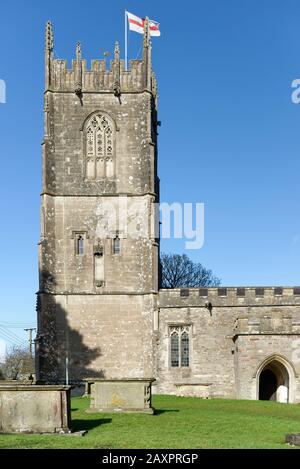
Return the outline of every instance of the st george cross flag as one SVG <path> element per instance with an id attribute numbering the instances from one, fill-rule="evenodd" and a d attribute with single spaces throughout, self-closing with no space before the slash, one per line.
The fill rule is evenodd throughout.
<path id="1" fill-rule="evenodd" d="M 129 29 L 138 33 L 143 34 L 144 32 L 144 25 L 145 19 L 132 14 L 126 11 L 127 15 L 129 24 Z M 160 24 L 155 21 L 151 20 L 149 20 L 149 24 L 150 36 L 160 36 L 161 34 L 160 30 L 159 29 L 159 25 Z"/>

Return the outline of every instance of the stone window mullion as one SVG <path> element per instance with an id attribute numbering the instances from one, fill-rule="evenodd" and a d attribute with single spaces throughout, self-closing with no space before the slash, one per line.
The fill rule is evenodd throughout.
<path id="1" fill-rule="evenodd" d="M 190 326 L 174 326 L 169 328 L 170 354 L 170 364 L 171 368 L 184 368 L 189 367 L 190 361 L 190 340 L 191 330 Z"/>
<path id="2" fill-rule="evenodd" d="M 93 115 L 86 124 L 86 136 L 85 151 L 86 165 L 89 169 L 85 171 L 88 179 L 93 179 L 110 178 L 115 177 L 115 171 L 116 167 L 115 160 L 115 133 L 116 129 L 115 125 L 110 117 L 101 113 Z"/>

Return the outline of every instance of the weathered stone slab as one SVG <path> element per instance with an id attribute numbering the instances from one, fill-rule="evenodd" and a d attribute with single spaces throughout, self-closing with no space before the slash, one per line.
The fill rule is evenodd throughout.
<path id="1" fill-rule="evenodd" d="M 34 380 L 14 380 L 10 379 L 12 380 L 1 380 L 0 382 L 0 386 L 5 386 L 18 385 L 31 386 L 36 384 L 36 380 L 32 379 Z"/>
<path id="2" fill-rule="evenodd" d="M 87 387 L 90 391 L 91 399 L 90 407 L 86 412 L 140 412 L 153 414 L 152 403 L 151 385 L 154 380 L 153 378 L 141 378 L 131 379 L 86 379 Z"/>
<path id="3" fill-rule="evenodd" d="M 285 438 L 285 442 L 292 445 L 299 446 L 300 446 L 300 433 L 296 434 L 287 434 Z"/>
<path id="4" fill-rule="evenodd" d="M 10 384 L 0 385 L 0 433 L 65 433 L 69 431 L 70 421 L 70 386 L 66 386 Z"/>

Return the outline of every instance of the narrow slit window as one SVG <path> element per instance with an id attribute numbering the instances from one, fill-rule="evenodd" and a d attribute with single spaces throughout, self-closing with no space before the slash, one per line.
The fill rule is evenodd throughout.
<path id="1" fill-rule="evenodd" d="M 118 235 L 113 239 L 113 254 L 118 255 L 120 254 L 120 239 Z"/>
<path id="2" fill-rule="evenodd" d="M 84 253 L 84 239 L 80 234 L 77 238 L 77 247 L 76 252 L 77 250 L 77 255 L 83 255 Z"/>

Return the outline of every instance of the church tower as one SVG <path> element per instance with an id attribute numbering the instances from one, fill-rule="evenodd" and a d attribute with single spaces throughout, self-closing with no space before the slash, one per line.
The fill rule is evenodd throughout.
<path id="1" fill-rule="evenodd" d="M 37 304 L 38 330 L 36 345 L 38 379 L 50 382 L 76 382 L 89 377 L 118 378 L 140 378 L 153 376 L 158 272 L 159 240 L 156 231 L 156 204 L 159 200 L 157 169 L 157 88 L 151 62 L 151 47 L 148 18 L 146 19 L 143 42 L 143 59 L 130 61 L 129 70 L 125 70 L 124 61 L 120 59 L 119 44 L 115 43 L 114 56 L 107 71 L 105 60 L 92 60 L 90 69 L 82 57 L 80 42 L 76 48 L 76 57 L 68 69 L 66 61 L 53 58 L 53 27 L 49 21 L 46 27 L 44 132 L 42 164 L 41 235 L 39 246 L 39 288 Z"/>

